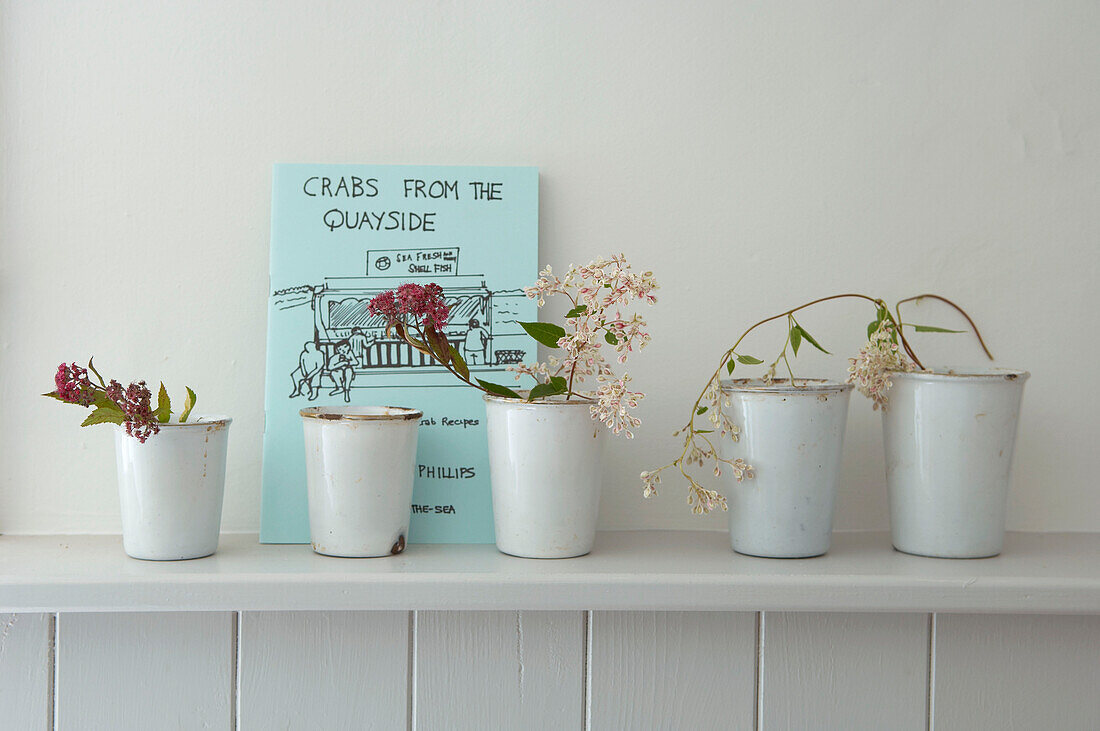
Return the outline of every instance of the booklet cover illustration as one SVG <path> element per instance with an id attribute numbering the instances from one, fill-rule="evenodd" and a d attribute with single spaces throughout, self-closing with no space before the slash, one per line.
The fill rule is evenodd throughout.
<path id="1" fill-rule="evenodd" d="M 324 405 L 383 405 L 416 407 L 425 413 L 420 426 L 410 543 L 490 543 L 494 540 L 482 393 L 467 387 L 393 333 L 386 335 L 384 322 L 368 313 L 369 299 L 404 282 L 437 283 L 443 287 L 452 313 L 446 335 L 481 379 L 510 384 L 506 366 L 535 359 L 534 344 L 517 322 L 538 320 L 535 305 L 521 290 L 537 277 L 538 171 L 534 168 L 280 164 L 274 166 L 262 498 L 261 541 L 267 543 L 309 543 L 309 530 L 301 407 Z"/>

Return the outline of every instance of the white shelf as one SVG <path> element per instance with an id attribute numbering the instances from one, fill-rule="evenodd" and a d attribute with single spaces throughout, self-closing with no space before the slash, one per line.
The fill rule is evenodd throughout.
<path id="1" fill-rule="evenodd" d="M 316 555 L 305 545 L 259 545 L 255 535 L 223 535 L 218 553 L 210 558 L 179 562 L 145 562 L 125 557 L 119 536 L 0 536 L 0 612 L 421 609 L 531 609 L 879 611 L 1076 614 L 1100 613 L 1100 534 L 1012 533 L 1001 557 L 975 560 L 927 559 L 894 552 L 887 533 L 836 533 L 830 553 L 820 558 L 796 560 L 759 559 L 732 554 L 726 534 L 718 532 L 601 532 L 592 555 L 575 559 L 529 560 L 500 555 L 492 545 L 412 545 L 402 556 L 379 559 L 339 559 Z"/>

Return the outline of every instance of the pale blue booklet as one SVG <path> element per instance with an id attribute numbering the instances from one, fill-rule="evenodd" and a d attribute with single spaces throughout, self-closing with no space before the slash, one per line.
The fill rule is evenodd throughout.
<path id="1" fill-rule="evenodd" d="M 452 313 L 446 333 L 478 378 L 507 385 L 515 383 L 506 366 L 535 358 L 534 343 L 517 322 L 538 320 L 535 305 L 521 290 L 537 277 L 538 175 L 537 168 L 281 164 L 274 166 L 273 183 L 261 527 L 260 540 L 267 543 L 305 543 L 310 541 L 300 408 L 323 405 L 385 405 L 417 407 L 423 411 L 409 542 L 485 543 L 494 541 L 483 397 L 393 334 L 387 335 L 382 320 L 367 311 L 372 296 L 405 282 L 435 282 L 443 286 Z"/>

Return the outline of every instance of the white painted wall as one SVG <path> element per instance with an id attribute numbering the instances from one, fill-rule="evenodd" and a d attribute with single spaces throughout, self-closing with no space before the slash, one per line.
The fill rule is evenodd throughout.
<path id="1" fill-rule="evenodd" d="M 1100 66 L 1096 51 L 1100 6 L 1091 2 L 558 2 L 122 2 L 40 3 L 0 0 L 0 491 L 0 530 L 7 532 L 118 531 L 112 445 L 107 429 L 77 429 L 78 414 L 40 399 L 58 361 L 95 354 L 112 373 L 195 386 L 205 406 L 234 415 L 224 529 L 253 531 L 258 527 L 270 169 L 273 161 L 538 165 L 541 169 L 541 259 L 558 265 L 621 249 L 663 281 L 662 303 L 652 313 L 655 342 L 633 371 L 637 383 L 650 392 L 639 437 L 612 449 L 602 527 L 723 527 L 723 516 L 692 519 L 673 483 L 655 501 L 641 502 L 635 473 L 676 446 L 670 434 L 722 344 L 755 319 L 824 293 L 862 288 L 892 299 L 932 288 L 968 305 L 1004 364 L 1031 369 L 1009 523 L 1023 529 L 1100 530 L 1098 416 L 1085 374 L 1100 354 L 1087 302 L 1100 276 Z M 864 401 L 853 402 L 837 527 L 882 529 L 886 524 L 879 425 Z M 803 319 L 830 350 L 854 352 L 867 313 L 843 304 Z M 974 363 L 979 351 L 963 336 L 921 336 L 928 361 Z M 843 373 L 844 360 L 807 359 L 807 372 Z M 919 319 L 948 327 L 958 320 L 936 309 Z M 828 318 L 855 315 L 855 325 L 844 329 Z"/>

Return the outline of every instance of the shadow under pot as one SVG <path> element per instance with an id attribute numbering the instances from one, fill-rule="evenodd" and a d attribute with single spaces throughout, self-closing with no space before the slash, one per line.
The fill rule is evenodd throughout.
<path id="1" fill-rule="evenodd" d="M 302 408 L 311 542 L 314 551 L 327 556 L 360 558 L 396 555 L 405 550 L 410 519 L 419 422 L 423 414 L 419 410 L 401 407 L 365 406 L 322 407 Z"/>
<path id="2" fill-rule="evenodd" d="M 179 560 L 200 558 L 213 554 L 218 546 L 225 480 L 228 432 L 232 420 L 228 417 L 200 416 L 186 423 L 171 422 L 160 424 L 159 432 L 151 436 L 143 443 L 127 434 L 122 426 L 114 427 L 124 549 L 130 557 L 146 560 Z"/>
<path id="3" fill-rule="evenodd" d="M 1003 547 L 1006 507 L 1023 386 L 1029 375 L 1026 371 L 999 369 L 958 370 L 938 369 L 931 372 L 892 373 L 887 407 L 882 416 L 888 493 L 893 546 L 904 553 L 943 558 L 980 558 L 998 555 Z"/>
<path id="4" fill-rule="evenodd" d="M 602 461 L 607 428 L 591 418 L 589 400 L 565 400 L 558 397 L 532 402 L 485 395 L 494 523 L 497 547 L 503 553 L 524 558 L 567 558 L 585 555 L 591 551 L 595 538 L 602 478 Z"/>
<path id="5" fill-rule="evenodd" d="M 737 553 L 768 558 L 804 558 L 826 554 L 830 545 L 844 435 L 852 385 L 819 379 L 775 380 L 767 384 L 758 379 L 736 379 L 722 382 L 722 396 L 730 402 L 723 410 L 741 428 L 740 442 L 722 441 L 726 458 L 742 457 L 754 469 L 754 478 L 737 482 L 730 469 L 723 469 L 724 492 L 727 496 L 731 546 Z"/>

